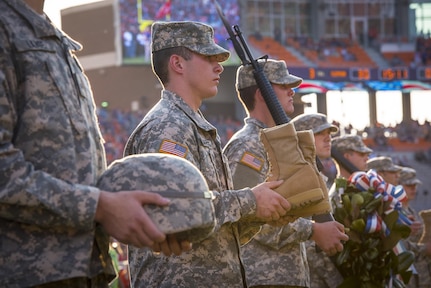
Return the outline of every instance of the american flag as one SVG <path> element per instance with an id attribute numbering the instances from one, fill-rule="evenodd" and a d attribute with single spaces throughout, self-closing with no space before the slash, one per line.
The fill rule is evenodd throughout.
<path id="1" fill-rule="evenodd" d="M 186 156 L 187 152 L 187 147 L 173 141 L 169 140 L 163 140 L 163 141 L 159 150 L 159 152 L 164 153 L 172 154 L 183 158 Z"/>
<path id="2" fill-rule="evenodd" d="M 245 152 L 240 162 L 258 171 L 260 171 L 263 165 L 263 160 L 259 158 L 248 152 Z"/>

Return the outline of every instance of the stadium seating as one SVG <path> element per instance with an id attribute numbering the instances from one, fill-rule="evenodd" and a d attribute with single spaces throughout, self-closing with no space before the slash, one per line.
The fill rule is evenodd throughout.
<path id="1" fill-rule="evenodd" d="M 248 40 L 253 46 L 269 56 L 271 58 L 279 60 L 283 60 L 291 66 L 300 67 L 304 67 L 307 65 L 300 60 L 292 54 L 282 45 L 271 37 L 263 37 L 259 40 L 252 35 Z"/>
<path id="2" fill-rule="evenodd" d="M 338 42 L 343 43 L 346 51 L 352 56 L 352 60 L 346 60 L 342 55 L 343 48 L 341 46 L 335 47 L 331 46 L 332 54 L 323 57 L 323 53 L 318 52 L 317 48 L 304 47 L 302 44 L 290 37 L 286 42 L 288 46 L 289 46 L 296 50 L 313 63 L 315 63 L 317 67 L 368 67 L 373 68 L 377 67 L 364 49 L 358 43 L 350 43 L 350 41 L 345 39 L 337 39 Z M 307 65 L 292 54 L 281 44 L 269 36 L 262 37 L 258 40 L 255 36 L 251 36 L 249 39 L 250 44 L 272 58 L 285 60 L 290 66 L 303 67 Z M 319 45 L 312 45 L 317 47 Z"/>
<path id="3" fill-rule="evenodd" d="M 396 58 L 394 57 L 398 57 L 400 60 L 403 66 L 407 66 L 412 62 L 414 61 L 414 56 L 415 52 L 383 52 L 382 55 L 387 61 L 391 66 L 391 64 L 392 60 Z M 392 66 L 396 66 L 398 65 L 394 65 Z"/>

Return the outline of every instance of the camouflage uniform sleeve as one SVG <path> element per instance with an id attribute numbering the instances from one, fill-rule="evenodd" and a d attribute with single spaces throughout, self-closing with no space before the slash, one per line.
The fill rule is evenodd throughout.
<path id="1" fill-rule="evenodd" d="M 235 190 L 236 189 L 240 189 L 246 187 L 253 187 L 265 181 L 266 176 L 263 169 L 264 161 L 262 157 L 260 157 L 251 151 L 248 151 L 247 146 L 239 141 L 233 141 L 222 150 L 228 159 L 229 165 L 232 175 Z"/>
<path id="2" fill-rule="evenodd" d="M 32 163 L 27 160 L 23 151 L 14 144 L 14 139 L 17 135 L 18 127 L 22 130 L 27 128 L 20 121 L 19 109 L 26 100 L 18 90 L 19 73 L 15 69 L 15 65 L 11 58 L 12 53 L 8 45 L 9 41 L 4 32 L 0 26 L 0 175 L 0 217 L 14 221 L 46 227 L 74 227 L 87 230 L 94 229 L 94 215 L 96 210 L 99 193 L 97 188 L 84 185 L 74 185 L 55 177 L 51 174 L 40 169 L 33 163 L 39 161 L 43 163 L 45 159 L 34 159 Z M 28 150 L 32 150 L 43 147 L 48 148 L 46 142 L 51 137 L 58 137 L 58 135 L 47 134 L 43 130 L 41 136 L 38 141 L 29 139 Z M 52 84 L 47 77 L 46 82 L 40 85 L 39 89 L 49 89 Z M 36 115 L 41 112 L 39 107 L 34 103 L 33 111 Z M 32 129 L 40 127 L 33 123 Z M 38 147 L 34 147 L 31 143 L 36 143 Z"/>
<path id="3" fill-rule="evenodd" d="M 274 249 L 278 250 L 287 245 L 293 243 L 297 243 L 306 241 L 310 237 L 312 229 L 312 224 L 311 220 L 304 218 L 298 218 L 297 220 L 282 227 L 276 227 L 268 225 L 263 225 L 261 231 L 256 235 L 254 239 L 259 242 Z"/>

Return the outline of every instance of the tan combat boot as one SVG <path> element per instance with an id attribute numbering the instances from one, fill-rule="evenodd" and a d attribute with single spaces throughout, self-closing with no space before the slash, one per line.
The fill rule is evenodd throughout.
<path id="1" fill-rule="evenodd" d="M 427 210 L 423 210 L 419 212 L 419 214 L 423 220 L 424 226 L 424 230 L 422 235 L 419 241 L 419 243 L 430 243 L 431 241 L 431 209 Z"/>
<path id="2" fill-rule="evenodd" d="M 268 155 L 268 159 L 270 164 L 270 173 L 267 181 L 273 181 L 282 179 L 285 181 L 275 190 L 289 201 L 291 205 L 290 215 L 294 216 L 301 211 L 302 208 L 320 202 L 324 197 L 318 176 L 313 167 L 304 157 L 298 145 L 298 140 L 296 131 L 292 123 L 288 123 L 269 128 L 263 129 L 260 134 L 261 140 Z"/>
<path id="3" fill-rule="evenodd" d="M 316 204 L 311 206 L 305 207 L 298 211 L 298 216 L 302 217 L 306 217 L 312 215 L 316 215 L 327 214 L 331 212 L 331 206 L 329 200 L 328 190 L 325 182 L 322 176 L 317 167 L 316 160 L 316 156 L 314 136 L 313 132 L 310 130 L 306 130 L 304 131 L 297 131 L 298 145 L 301 150 L 306 161 L 310 163 L 314 169 L 314 173 L 316 174 L 319 180 L 320 187 L 323 191 L 324 199 Z"/>

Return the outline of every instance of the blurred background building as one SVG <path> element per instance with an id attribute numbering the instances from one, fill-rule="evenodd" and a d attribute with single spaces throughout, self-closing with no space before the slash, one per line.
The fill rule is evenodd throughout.
<path id="1" fill-rule="evenodd" d="M 361 135 L 365 142 L 376 151 L 373 155 L 390 155 L 399 164 L 416 168 L 419 178 L 424 182 L 413 205 L 419 210 L 431 207 L 431 198 L 429 194 L 431 167 L 431 114 L 429 110 L 431 103 L 431 1 L 394 0 L 218 0 L 230 24 L 239 26 L 255 59 L 265 55 L 272 58 L 285 60 L 291 73 L 304 78 L 304 82 L 296 91 L 294 116 L 301 113 L 320 112 L 328 115 L 328 119 L 340 127 L 340 133 L 352 133 Z M 61 10 L 62 29 L 85 46 L 78 56 L 91 82 L 110 161 L 121 157 L 124 143 L 131 131 L 150 108 L 159 100 L 161 87 L 150 66 L 150 28 L 153 21 L 192 20 L 204 22 L 213 26 L 217 42 L 232 51 L 232 57 L 225 63 L 218 95 L 205 101 L 201 109 L 210 121 L 217 127 L 224 143 L 242 124 L 244 111 L 237 99 L 234 86 L 236 69 L 241 64 L 231 44 L 212 0 L 106 0 Z M 334 167 L 328 162 L 328 173 L 332 173 Z"/>

